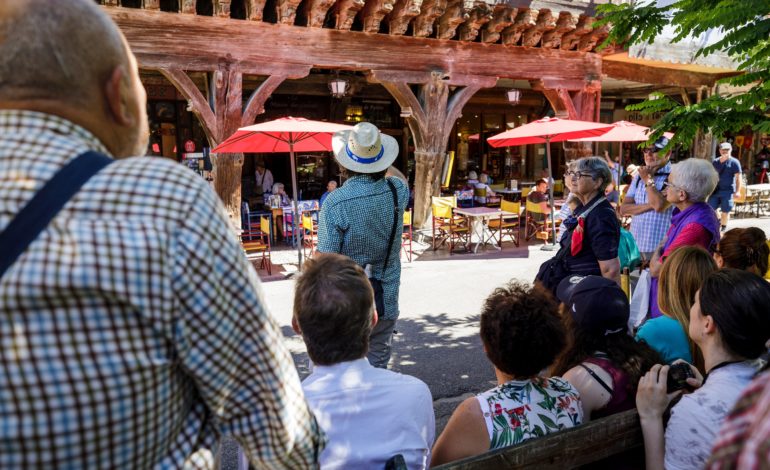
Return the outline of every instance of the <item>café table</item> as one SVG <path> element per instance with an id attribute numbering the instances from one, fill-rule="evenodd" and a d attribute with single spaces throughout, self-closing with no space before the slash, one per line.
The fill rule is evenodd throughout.
<path id="1" fill-rule="evenodd" d="M 506 200 L 512 202 L 517 202 L 521 197 L 521 190 L 517 189 L 498 189 L 493 191 L 497 194 L 500 194 Z"/>
<path id="2" fill-rule="evenodd" d="M 501 249 L 497 244 L 492 233 L 488 228 L 488 220 L 493 217 L 508 216 L 516 216 L 516 214 L 496 208 L 484 207 L 474 207 L 470 208 L 455 208 L 453 213 L 465 216 L 469 221 L 469 225 L 471 229 L 471 236 L 466 249 L 472 243 L 475 235 L 476 241 L 472 252 L 476 253 L 479 245 L 483 244 L 485 245 L 489 244 L 498 250 Z"/>
<path id="3" fill-rule="evenodd" d="M 757 197 L 755 203 L 756 213 L 756 217 L 760 217 L 760 207 L 763 202 L 767 202 L 770 197 L 770 183 L 764 183 L 762 184 L 752 184 L 746 186 L 747 192 L 747 196 L 751 196 L 756 195 Z"/>

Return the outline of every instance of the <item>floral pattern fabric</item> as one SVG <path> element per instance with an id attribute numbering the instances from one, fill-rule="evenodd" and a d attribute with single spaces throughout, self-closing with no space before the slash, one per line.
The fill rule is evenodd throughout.
<path id="1" fill-rule="evenodd" d="M 578 391 L 565 380 L 556 377 L 552 378 L 537 377 L 530 380 L 510 381 L 476 396 L 482 409 L 490 438 L 490 450 L 521 443 L 529 439 L 543 436 L 547 434 L 576 426 L 582 423 L 584 417 Z"/>

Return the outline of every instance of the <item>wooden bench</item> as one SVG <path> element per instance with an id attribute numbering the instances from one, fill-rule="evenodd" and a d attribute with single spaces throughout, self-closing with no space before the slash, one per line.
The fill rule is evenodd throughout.
<path id="1" fill-rule="evenodd" d="M 554 469 L 569 469 L 597 462 L 610 457 L 634 451 L 627 459 L 623 459 L 624 468 L 644 468 L 643 453 L 643 438 L 637 411 L 634 409 L 563 431 L 551 434 L 516 445 L 490 451 L 483 454 L 442 465 L 434 468 L 444 470 L 485 470 L 537 468 L 537 470 Z"/>

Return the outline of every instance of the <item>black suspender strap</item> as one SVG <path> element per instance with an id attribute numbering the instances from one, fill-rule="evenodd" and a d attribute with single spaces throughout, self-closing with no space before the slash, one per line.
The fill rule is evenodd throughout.
<path id="1" fill-rule="evenodd" d="M 90 178 L 114 160 L 97 152 L 90 151 L 79 155 L 65 166 L 48 181 L 22 209 L 0 234 L 0 244 L 3 248 L 0 252 L 0 278 L 4 275 L 7 270 L 47 226 L 50 222 Z"/>
<path id="2" fill-rule="evenodd" d="M 386 258 L 383 267 L 383 275 L 387 268 L 390 256 L 392 249 L 392 245 L 395 239 L 396 229 L 398 225 L 398 215 L 399 211 L 398 204 L 397 192 L 395 187 L 393 183 L 386 177 L 387 183 L 392 194 L 394 207 L 393 208 L 393 216 L 394 220 L 389 239 Z"/>

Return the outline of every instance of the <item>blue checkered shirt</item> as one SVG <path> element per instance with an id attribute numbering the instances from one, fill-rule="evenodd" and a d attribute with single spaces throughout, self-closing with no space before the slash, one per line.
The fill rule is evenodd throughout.
<path id="1" fill-rule="evenodd" d="M 204 180 L 179 164 L 166 159 L 141 157 L 118 160 L 91 178 L 0 280 L 0 469 L 57 468 L 120 469 L 169 468 L 213 468 L 218 434 L 234 435 L 259 468 L 313 468 L 324 440 L 304 399 L 293 361 L 283 345 L 280 329 L 266 309 L 258 278 L 229 227 L 223 205 Z M 0 231 L 58 169 L 84 151 L 93 150 L 108 154 L 107 149 L 87 130 L 55 116 L 23 111 L 0 111 Z"/>
<path id="2" fill-rule="evenodd" d="M 372 265 L 371 277 L 382 280 L 385 309 L 384 315 L 380 312 L 382 319 L 393 320 L 399 316 L 398 300 L 401 274 L 400 256 L 403 213 L 408 203 L 409 192 L 405 182 L 396 177 L 389 177 L 396 189 L 399 207 L 398 227 L 390 253 L 387 270 L 383 274 L 383 268 L 388 246 L 388 241 L 393 223 L 393 201 L 392 194 L 384 178 L 377 181 L 366 175 L 357 175 L 346 181 L 344 185 L 330 194 L 326 199 L 319 214 L 318 235 L 318 250 L 322 252 L 333 252 L 348 256 L 361 266 Z"/>
<path id="3" fill-rule="evenodd" d="M 673 206 L 669 206 L 667 209 L 660 213 L 653 210 L 633 216 L 631 220 L 630 232 L 633 236 L 638 248 L 640 252 L 651 252 L 655 250 L 665 235 L 671 224 Z M 633 179 L 625 198 L 632 197 L 636 204 L 646 204 L 648 201 L 647 192 L 644 184 L 637 175 Z M 671 164 L 667 163 L 665 166 L 656 171 L 657 176 L 653 176 L 654 185 L 659 191 L 663 189 L 663 184 L 671 170 Z"/>

